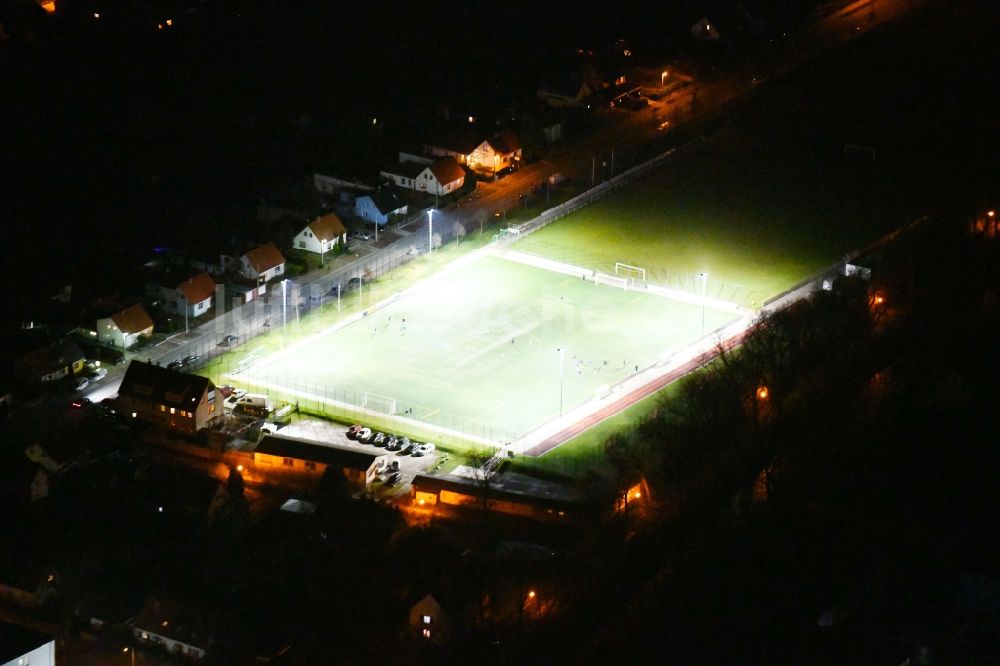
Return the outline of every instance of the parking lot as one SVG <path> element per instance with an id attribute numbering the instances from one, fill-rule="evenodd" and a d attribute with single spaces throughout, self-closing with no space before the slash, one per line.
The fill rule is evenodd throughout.
<path id="1" fill-rule="evenodd" d="M 420 457 L 388 451 L 383 447 L 378 447 L 348 439 L 344 425 L 311 418 L 304 418 L 278 430 L 278 435 L 328 444 L 359 451 L 389 456 L 390 465 L 393 461 L 398 461 L 400 477 L 398 483 L 391 487 L 384 487 L 384 481 L 390 474 L 382 474 L 382 480 L 373 482 L 369 488 L 369 492 L 382 497 L 398 497 L 409 493 L 409 485 L 416 474 L 425 472 L 437 466 L 439 459 L 438 451 L 434 451 Z"/>

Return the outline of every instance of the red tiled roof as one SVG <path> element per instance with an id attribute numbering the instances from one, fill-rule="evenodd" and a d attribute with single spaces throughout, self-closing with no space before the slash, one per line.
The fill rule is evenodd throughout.
<path id="1" fill-rule="evenodd" d="M 318 239 L 322 241 L 330 241 L 340 237 L 346 233 L 346 229 L 342 222 L 336 214 L 331 213 L 316 219 L 309 223 L 309 228 Z"/>
<path id="2" fill-rule="evenodd" d="M 285 263 L 285 259 L 272 241 L 265 244 L 247 251 L 244 256 L 246 257 L 251 267 L 258 273 L 263 273 L 280 265 Z"/>
<path id="3" fill-rule="evenodd" d="M 175 288 L 184 294 L 186 301 L 191 304 L 200 303 L 212 297 L 215 291 L 215 281 L 206 273 L 202 273 L 184 281 Z"/>
<path id="4" fill-rule="evenodd" d="M 444 184 L 450 183 L 464 177 L 466 173 L 459 164 L 452 158 L 448 157 L 433 163 L 428 167 L 439 183 Z"/>
<path id="5" fill-rule="evenodd" d="M 116 314 L 112 315 L 111 319 L 119 330 L 124 333 L 130 334 L 139 333 L 153 327 L 154 323 L 145 310 L 142 305 L 138 303 Z"/>

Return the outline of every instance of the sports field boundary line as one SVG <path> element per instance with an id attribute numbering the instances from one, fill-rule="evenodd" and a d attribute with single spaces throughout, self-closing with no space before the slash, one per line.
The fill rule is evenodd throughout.
<path id="1" fill-rule="evenodd" d="M 395 414 L 389 414 L 350 403 L 333 399 L 306 391 L 291 388 L 278 383 L 260 379 L 254 379 L 253 384 L 262 388 L 271 389 L 280 393 L 338 408 L 348 413 L 352 412 L 359 416 L 368 416 L 401 425 L 404 429 L 408 427 L 413 431 L 433 432 L 462 442 L 482 445 L 497 449 L 502 447 L 498 442 L 464 432 L 430 424 L 416 419 L 411 419 Z M 236 380 L 237 376 L 226 373 L 223 377 Z"/>
<path id="2" fill-rule="evenodd" d="M 626 290 L 641 293 L 648 293 L 652 295 L 699 306 L 703 305 L 709 309 L 742 316 L 753 315 L 753 311 L 725 300 L 697 295 L 647 282 L 639 282 L 643 287 L 636 287 L 634 282 Z M 496 256 L 520 264 L 596 282 L 598 271 L 514 250 L 498 248 L 495 252 Z"/>

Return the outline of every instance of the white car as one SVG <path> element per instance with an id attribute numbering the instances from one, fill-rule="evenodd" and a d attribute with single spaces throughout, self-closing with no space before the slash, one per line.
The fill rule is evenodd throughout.
<path id="1" fill-rule="evenodd" d="M 85 389 L 89 386 L 90 382 L 86 377 L 80 377 L 74 378 L 72 386 L 74 391 L 81 391 Z"/>
<path id="2" fill-rule="evenodd" d="M 107 376 L 108 372 L 106 368 L 102 368 L 98 367 L 92 371 L 87 373 L 86 378 L 92 383 L 96 382 L 102 379 Z"/>
<path id="3" fill-rule="evenodd" d="M 414 445 L 411 450 L 411 455 L 415 457 L 419 457 L 427 455 L 431 453 L 435 450 L 435 445 L 431 443 L 423 443 L 425 444 Z"/>
<path id="4" fill-rule="evenodd" d="M 224 401 L 224 410 L 228 412 L 232 411 L 241 398 L 245 396 L 247 392 L 243 389 L 234 389 Z"/>

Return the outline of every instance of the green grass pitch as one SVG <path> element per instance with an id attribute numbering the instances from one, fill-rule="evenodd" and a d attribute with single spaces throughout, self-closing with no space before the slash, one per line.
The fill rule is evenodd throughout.
<path id="1" fill-rule="evenodd" d="M 507 441 L 560 413 L 560 355 L 557 348 L 563 347 L 563 405 L 566 410 L 594 396 L 601 389 L 701 337 L 703 308 L 652 295 L 604 285 L 490 256 L 435 279 L 397 301 L 335 331 L 302 341 L 234 378 L 237 382 L 262 385 L 280 394 L 306 393 L 342 403 L 361 405 L 367 391 L 369 409 L 388 409 L 388 399 L 394 400 L 396 414 L 437 427 L 496 442 Z M 708 309 L 704 312 L 706 333 L 735 320 L 734 315 Z"/>

